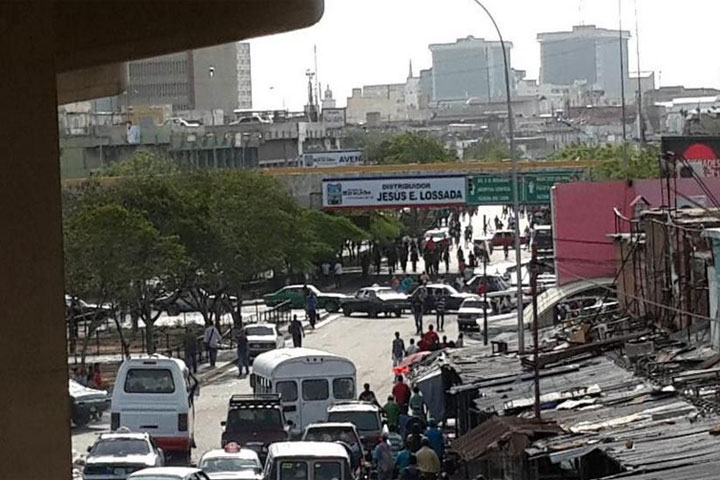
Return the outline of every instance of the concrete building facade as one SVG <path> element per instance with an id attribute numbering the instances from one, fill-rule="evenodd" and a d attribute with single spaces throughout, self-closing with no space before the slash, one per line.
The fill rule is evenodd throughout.
<path id="1" fill-rule="evenodd" d="M 440 44 L 433 44 L 429 46 L 432 56 L 432 78 L 433 102 L 445 102 L 462 101 L 473 98 L 480 99 L 488 103 L 505 98 L 505 85 L 503 53 L 501 43 L 468 36 L 458 40 L 454 43 Z M 508 65 L 510 68 L 512 42 L 504 42 L 508 59 Z"/>
<path id="2" fill-rule="evenodd" d="M 252 109 L 252 90 L 250 44 L 246 42 L 235 42 L 226 44 L 156 57 L 128 63 L 127 91 L 118 101 L 115 107 L 119 109 L 126 109 L 130 106 L 171 105 L 174 112 L 194 110 L 210 112 L 221 109 L 225 115 L 230 115 L 236 109 Z"/>
<path id="3" fill-rule="evenodd" d="M 621 77 L 625 83 L 626 91 L 631 96 L 633 90 L 629 87 L 628 58 L 628 42 L 631 32 L 598 28 L 592 24 L 582 26 L 574 26 L 571 32 L 551 32 L 538 34 L 537 38 L 541 46 L 541 60 L 540 83 L 547 83 L 557 85 L 572 85 L 577 82 L 587 82 L 593 89 L 602 90 L 608 99 L 619 99 L 621 95 Z M 620 48 L 623 52 L 623 71 L 621 76 L 620 69 Z"/>

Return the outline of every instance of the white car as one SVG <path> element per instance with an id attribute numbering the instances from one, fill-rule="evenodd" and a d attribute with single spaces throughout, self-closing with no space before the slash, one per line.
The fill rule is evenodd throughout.
<path id="1" fill-rule="evenodd" d="M 150 468 L 139 471 L 131 475 L 127 480 L 210 480 L 210 478 L 200 469 L 192 467 L 162 467 L 160 468 Z"/>
<path id="2" fill-rule="evenodd" d="M 125 479 L 133 472 L 152 467 L 159 467 L 164 465 L 164 454 L 157 448 L 149 434 L 120 429 L 117 433 L 102 433 L 91 448 L 89 448 L 83 471 L 83 479 L 88 480 L 115 480 Z"/>
<path id="3" fill-rule="evenodd" d="M 277 327 L 273 324 L 263 323 L 249 325 L 244 328 L 248 341 L 249 355 L 253 357 L 265 352 L 284 347 L 285 343 L 284 337 L 278 332 Z"/>
<path id="4" fill-rule="evenodd" d="M 222 449 L 211 450 L 203 454 L 197 466 L 212 480 L 260 480 L 262 477 L 262 465 L 256 452 L 247 448 L 241 448 L 237 443 L 231 442 Z"/>

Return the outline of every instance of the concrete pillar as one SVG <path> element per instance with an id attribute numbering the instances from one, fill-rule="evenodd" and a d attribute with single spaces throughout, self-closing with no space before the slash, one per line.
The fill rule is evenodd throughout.
<path id="1" fill-rule="evenodd" d="M 71 458 L 63 289 L 63 265 L 54 43 L 53 9 L 49 2 L 0 2 L 0 111 L 4 117 L 0 131 L 0 278 L 0 479 L 69 479 Z"/>

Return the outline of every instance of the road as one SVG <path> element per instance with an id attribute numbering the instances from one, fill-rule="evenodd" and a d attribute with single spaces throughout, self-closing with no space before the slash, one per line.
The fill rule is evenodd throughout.
<path id="1" fill-rule="evenodd" d="M 362 383 L 369 382 L 381 403 L 389 393 L 392 385 L 391 360 L 391 342 L 395 331 L 399 331 L 406 342 L 414 332 L 414 322 L 410 314 L 406 314 L 398 318 L 394 317 L 368 318 L 359 314 L 348 318 L 337 314 L 320 323 L 315 331 L 308 332 L 304 345 L 313 348 L 317 348 L 346 356 L 354 362 L 357 369 L 358 389 L 362 388 Z M 233 394 L 251 392 L 248 379 L 236 378 L 237 370 L 233 368 L 211 384 L 203 386 L 196 404 L 196 439 L 197 447 L 192 454 L 195 462 L 202 453 L 210 449 L 219 447 L 221 432 L 220 422 L 225 419 L 228 399 Z M 105 413 L 102 422 L 92 424 L 88 427 L 73 430 L 72 442 L 73 448 L 77 453 L 83 453 L 94 441 L 96 434 L 109 429 L 109 414 Z M 454 315 L 446 315 L 446 331 L 440 335 L 447 335 L 449 340 L 456 340 L 458 332 Z M 426 315 L 424 324 L 435 323 L 435 315 Z"/>

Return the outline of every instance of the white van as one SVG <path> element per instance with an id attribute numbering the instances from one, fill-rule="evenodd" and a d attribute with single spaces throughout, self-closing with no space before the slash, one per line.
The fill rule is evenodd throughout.
<path id="1" fill-rule="evenodd" d="M 184 362 L 177 359 L 153 355 L 153 356 L 129 359 L 124 361 L 118 372 L 111 400 L 111 430 L 115 431 L 122 426 L 127 427 L 132 431 L 149 433 L 157 445 L 165 452 L 189 460 L 194 441 L 194 396 L 197 392 L 198 383 L 190 374 Z"/>
<path id="2" fill-rule="evenodd" d="M 283 442 L 275 443 L 270 446 L 263 474 L 263 480 L 349 480 L 353 479 L 350 457 L 346 449 L 338 443 L 332 442 L 315 442 L 299 441 L 297 442 Z"/>
<path id="3" fill-rule="evenodd" d="M 338 401 L 354 400 L 356 395 L 356 368 L 351 360 L 325 351 L 302 348 L 288 348 L 275 350 L 261 354 L 254 360 L 253 371 L 250 380 L 254 393 L 279 393 L 281 397 L 285 419 L 292 423 L 292 433 L 300 434 L 308 424 L 325 420 L 327 409 Z"/>

